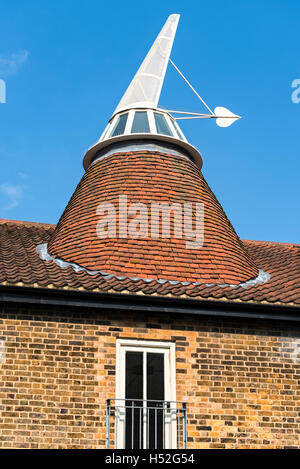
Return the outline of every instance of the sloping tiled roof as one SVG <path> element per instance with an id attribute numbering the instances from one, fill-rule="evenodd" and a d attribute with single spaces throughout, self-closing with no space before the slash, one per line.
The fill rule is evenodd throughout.
<path id="1" fill-rule="evenodd" d="M 258 241 L 242 241 L 247 252 L 260 268 L 271 274 L 271 278 L 264 284 L 258 284 L 244 288 L 240 286 L 236 288 L 200 285 L 190 285 L 174 284 L 167 282 L 161 284 L 156 281 L 134 280 L 124 276 L 121 280 L 114 276 L 106 278 L 99 274 L 91 275 L 84 271 L 76 273 L 71 266 L 63 269 L 51 261 L 45 261 L 41 260 L 36 250 L 37 245 L 48 243 L 55 229 L 55 225 L 20 222 L 0 220 L 0 285 L 6 285 L 26 287 L 79 290 L 102 292 L 124 293 L 205 299 L 252 303 L 289 305 L 300 306 L 300 245 Z"/>
<path id="2" fill-rule="evenodd" d="M 159 152 L 142 150 L 142 151 L 115 153 L 99 160 L 90 166 L 80 182 L 63 214 L 49 243 L 48 250 L 53 257 L 77 264 L 92 271 L 103 271 L 109 274 L 157 280 L 162 279 L 174 281 L 194 283 L 232 284 L 236 285 L 258 277 L 259 268 L 245 249 L 222 208 L 196 165 L 186 157 Z M 159 203 L 176 204 L 182 211 L 185 203 L 192 205 L 195 214 L 196 204 L 204 203 L 204 245 L 193 249 L 186 246 L 187 239 L 185 235 L 176 239 L 172 229 L 169 237 L 150 237 L 151 215 L 154 211 L 152 207 L 152 202 Z M 148 212 L 148 222 L 144 222 L 145 228 L 149 228 L 149 237 L 136 239 L 130 237 L 98 238 L 96 227 L 101 218 L 96 209 L 102 203 L 113 204 L 118 222 L 122 222 L 119 207 L 119 196 L 126 196 L 128 205 L 142 202 Z M 162 218 L 160 216 L 159 223 L 161 233 Z"/>

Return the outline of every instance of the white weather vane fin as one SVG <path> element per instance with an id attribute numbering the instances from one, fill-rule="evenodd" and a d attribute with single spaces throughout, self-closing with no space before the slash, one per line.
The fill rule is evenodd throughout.
<path id="1" fill-rule="evenodd" d="M 168 18 L 165 24 L 156 39 L 151 48 L 137 72 L 123 96 L 114 113 L 119 112 L 124 109 L 141 107 L 148 108 L 157 108 L 160 95 L 171 51 L 175 36 L 180 15 L 176 14 L 172 14 Z"/>
<path id="2" fill-rule="evenodd" d="M 170 55 L 174 40 L 180 16 L 177 14 L 171 14 L 168 18 L 165 24 L 156 39 L 115 110 L 113 115 L 126 109 L 139 108 L 157 108 L 168 64 L 170 62 L 179 74 L 206 108 L 210 114 L 193 113 L 184 111 L 169 111 L 167 112 L 184 115 L 184 117 L 176 117 L 175 120 L 184 119 L 204 119 L 211 118 L 216 119 L 217 126 L 224 127 L 228 127 L 241 117 L 234 114 L 225 107 L 216 107 L 213 112 L 170 58 Z"/>

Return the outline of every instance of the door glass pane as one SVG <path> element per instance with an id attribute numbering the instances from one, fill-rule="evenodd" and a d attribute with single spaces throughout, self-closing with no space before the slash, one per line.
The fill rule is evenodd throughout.
<path id="1" fill-rule="evenodd" d="M 173 136 L 171 131 L 168 125 L 164 115 L 159 113 L 154 113 L 155 121 L 156 125 L 157 133 L 160 134 L 171 136 Z"/>
<path id="2" fill-rule="evenodd" d="M 125 435 L 126 449 L 139 449 L 143 448 L 143 430 L 142 426 L 143 406 L 143 352 L 135 352 L 127 351 L 126 354 L 125 394 L 126 404 L 126 426 Z"/>
<path id="3" fill-rule="evenodd" d="M 149 133 L 150 131 L 147 113 L 146 111 L 136 111 L 135 114 L 132 126 L 131 133 Z"/>
<path id="4" fill-rule="evenodd" d="M 161 353 L 147 353 L 147 398 L 148 414 L 149 426 L 148 433 L 149 449 L 162 449 L 164 446 L 164 431 L 163 427 L 164 423 L 163 405 L 164 397 L 164 355 Z"/>
<path id="5" fill-rule="evenodd" d="M 115 125 L 114 129 L 110 135 L 111 137 L 116 136 L 123 134 L 124 134 L 125 129 L 128 115 L 128 113 L 125 113 L 118 117 L 117 121 Z"/>

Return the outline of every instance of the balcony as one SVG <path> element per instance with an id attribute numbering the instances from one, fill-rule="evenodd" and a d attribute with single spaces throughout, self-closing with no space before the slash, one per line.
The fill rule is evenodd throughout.
<path id="1" fill-rule="evenodd" d="M 187 449 L 187 414 L 186 403 L 175 401 L 163 401 L 120 399 L 108 399 L 106 402 L 106 449 Z"/>

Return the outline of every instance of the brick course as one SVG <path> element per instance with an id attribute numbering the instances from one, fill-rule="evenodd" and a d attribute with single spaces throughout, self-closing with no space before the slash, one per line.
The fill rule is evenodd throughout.
<path id="1" fill-rule="evenodd" d="M 18 308 L 2 309 L 0 316 L 0 339 L 6 342 L 6 362 L 0 365 L 0 448 L 105 448 L 105 400 L 115 397 L 115 347 L 117 338 L 147 339 L 172 341 L 176 343 L 176 382 L 177 400 L 186 401 L 188 406 L 188 448 L 300 448 L 300 425 L 299 421 L 300 401 L 300 326 L 283 323 L 200 318 L 195 316 L 173 317 L 166 315 L 118 314 L 107 311 L 79 312 L 49 308 L 45 310 Z"/>

